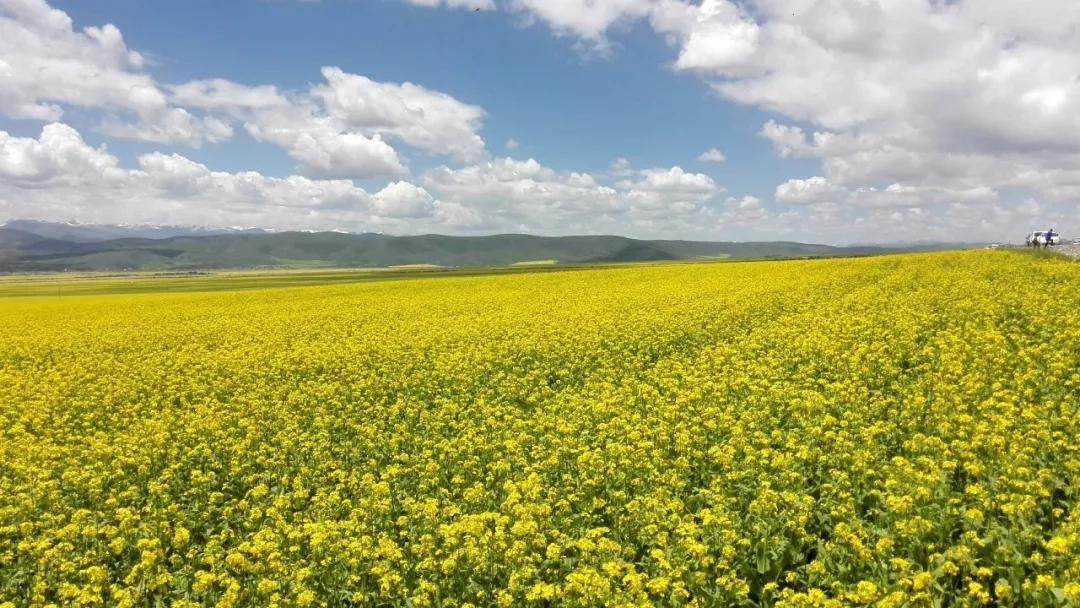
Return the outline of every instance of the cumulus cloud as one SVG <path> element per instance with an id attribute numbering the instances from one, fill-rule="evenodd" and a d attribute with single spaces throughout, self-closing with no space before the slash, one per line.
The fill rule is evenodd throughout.
<path id="1" fill-rule="evenodd" d="M 632 164 L 629 160 L 623 157 L 620 157 L 613 160 L 610 164 L 610 170 L 612 175 L 623 177 L 629 176 L 633 173 Z"/>
<path id="2" fill-rule="evenodd" d="M 703 162 L 722 163 L 726 162 L 726 157 L 723 152 L 714 147 L 707 150 L 698 156 L 697 160 Z"/>
<path id="3" fill-rule="evenodd" d="M 547 24 L 556 34 L 577 36 L 600 46 L 606 46 L 606 31 L 617 23 L 648 16 L 654 3 L 650 0 L 560 0 L 553 2 L 546 0 L 511 0 L 509 5 L 512 9 L 530 18 L 539 20 Z"/>
<path id="4" fill-rule="evenodd" d="M 367 193 L 346 180 L 313 180 L 295 175 L 284 178 L 269 177 L 253 171 L 235 173 L 212 171 L 204 165 L 175 154 L 150 153 L 139 158 L 140 169 L 129 172 L 130 187 L 138 188 L 135 182 L 142 181 L 156 189 L 155 194 L 179 195 L 188 198 L 194 198 L 204 205 L 220 205 L 227 209 L 250 207 L 282 210 L 295 209 L 307 211 L 322 210 L 337 210 L 361 212 L 371 209 L 371 200 Z"/>
<path id="5" fill-rule="evenodd" d="M 1080 195 L 1080 56 L 1074 50 L 1080 47 L 1080 4 L 1065 0 L 1042 0 L 1036 5 L 999 0 L 968 2 L 826 0 L 567 0 L 554 3 L 537 0 L 514 0 L 511 9 L 551 28 L 555 33 L 605 45 L 607 35 L 621 24 L 644 21 L 674 46 L 671 68 L 703 77 L 722 98 L 765 110 L 785 118 L 767 121 L 761 131 L 779 158 L 808 158 L 820 160 L 822 178 L 843 191 L 829 194 L 844 204 L 905 204 L 914 197 L 923 205 L 974 197 L 979 205 L 998 204 L 997 190 L 1019 189 L 1045 200 L 1065 201 Z M 817 197 L 793 181 L 778 187 L 778 194 L 788 199 Z M 915 191 L 896 193 L 895 183 Z"/>
<path id="6" fill-rule="evenodd" d="M 110 119 L 103 122 L 98 129 L 100 133 L 116 138 L 138 140 L 156 143 L 180 143 L 198 147 L 205 143 L 218 143 L 230 139 L 234 133 L 232 126 L 227 122 L 212 116 L 196 117 L 183 108 L 168 108 L 150 117 L 142 116 L 139 121 L 134 123 Z"/>
<path id="7" fill-rule="evenodd" d="M 398 153 L 378 132 L 348 130 L 341 121 L 327 115 L 315 101 L 302 95 L 288 99 L 275 92 L 273 96 L 255 91 L 245 91 L 243 86 L 235 83 L 216 83 L 213 89 L 207 89 L 200 83 L 186 83 L 187 89 L 178 89 L 179 93 L 201 88 L 205 94 L 201 99 L 194 95 L 187 95 L 188 103 L 195 105 L 200 103 L 219 108 L 242 122 L 247 133 L 256 140 L 273 144 L 283 148 L 298 164 L 295 170 L 308 177 L 334 179 L 359 179 L 383 175 L 397 175 L 405 172 L 404 163 Z M 241 93 L 235 97 L 227 96 L 232 92 Z M 243 105 L 248 100 L 253 101 L 253 105 Z"/>
<path id="8" fill-rule="evenodd" d="M 780 159 L 809 159 L 821 165 L 809 178 L 787 180 L 774 188 L 778 212 L 756 197 L 718 198 L 723 189 L 707 176 L 675 167 L 638 169 L 622 158 L 601 174 L 554 170 L 534 160 L 491 159 L 482 138 L 483 108 L 410 82 L 382 82 L 327 65 L 319 82 L 296 90 L 210 78 L 166 85 L 152 78 L 146 59 L 109 23 L 76 30 L 69 16 L 39 0 L 0 0 L 0 116 L 48 123 L 36 139 L 0 134 L 0 213 L 102 220 L 110 212 L 116 221 L 180 218 L 289 227 L 399 228 L 405 231 L 532 229 L 553 232 L 607 232 L 713 236 L 728 226 L 741 226 L 740 235 L 765 225 L 777 234 L 851 240 L 851 228 L 890 237 L 954 235 L 960 225 L 998 239 L 1038 214 L 1057 222 L 1080 221 L 1075 201 L 1080 195 L 1080 59 L 1080 3 L 1041 0 L 1037 8 L 1003 0 L 972 2 L 807 0 L 409 0 L 412 4 L 453 8 L 506 8 L 520 19 L 543 24 L 558 35 L 575 38 L 591 51 L 613 48 L 607 36 L 623 24 L 646 23 L 672 46 L 670 68 L 704 80 L 721 98 L 771 112 L 760 133 Z M 180 155 L 152 153 L 126 169 L 103 147 L 90 146 L 60 119 L 84 108 L 105 136 L 196 146 L 227 140 L 238 130 L 284 150 L 296 161 L 295 176 L 271 177 L 254 172 L 220 173 Z M 409 156 L 434 155 L 443 165 L 407 182 Z M 372 195 L 349 180 L 375 177 L 398 179 Z M 723 153 L 712 148 L 697 159 L 722 163 Z"/>
<path id="9" fill-rule="evenodd" d="M 734 75 L 744 72 L 746 63 L 758 52 L 762 28 L 736 4 L 721 0 L 705 0 L 697 8 L 693 21 L 688 28 L 684 27 L 676 31 L 682 38 L 682 46 L 675 64 L 676 69 L 716 72 Z"/>
<path id="10" fill-rule="evenodd" d="M 759 198 L 751 196 L 744 196 L 739 198 L 731 197 L 726 200 L 724 206 L 726 211 L 725 215 L 730 222 L 740 223 L 756 222 L 766 220 L 770 215 Z"/>
<path id="11" fill-rule="evenodd" d="M 687 172 L 677 166 L 666 169 L 647 169 L 639 172 L 641 180 L 633 182 L 623 182 L 629 187 L 652 191 L 681 192 L 704 194 L 712 194 L 717 190 L 717 186 L 709 176 L 703 174 Z"/>
<path id="12" fill-rule="evenodd" d="M 894 209 L 891 219 L 903 218 L 903 223 L 892 228 L 889 232 L 896 234 L 910 234 L 916 225 L 909 221 L 913 215 L 925 220 L 936 218 L 943 223 L 947 220 L 962 222 L 970 226 L 972 219 L 960 220 L 963 214 L 982 215 L 996 208 L 1000 198 L 996 190 L 988 187 L 961 189 L 926 186 L 914 186 L 894 183 L 884 187 L 865 186 L 849 189 L 833 183 L 820 175 L 804 179 L 792 179 L 776 187 L 775 200 L 781 203 L 803 206 L 809 215 L 821 221 L 854 223 L 860 213 L 870 210 Z M 1000 232 L 1001 225 L 995 228 Z"/>
<path id="13" fill-rule="evenodd" d="M 774 153 L 780 158 L 813 156 L 814 147 L 807 141 L 806 135 L 800 127 L 779 124 L 771 119 L 765 123 L 758 134 L 772 143 Z"/>
<path id="14" fill-rule="evenodd" d="M 403 232 L 495 232 L 523 230 L 562 234 L 604 231 L 662 236 L 674 229 L 684 233 L 714 229 L 722 219 L 715 213 L 713 196 L 722 190 L 709 177 L 673 167 L 632 171 L 632 177 L 611 185 L 609 177 L 552 169 L 533 159 L 502 158 L 457 168 L 441 166 L 423 173 L 420 183 L 398 180 L 371 194 L 348 180 L 316 179 L 298 175 L 276 178 L 253 171 L 221 172 L 179 154 L 156 152 L 139 155 L 136 167 L 125 168 L 106 149 L 89 146 L 75 129 L 60 123 L 47 124 L 37 138 L 19 137 L 0 131 L 0 214 L 15 217 L 45 218 L 103 222 L 138 222 L 243 225 L 298 229 L 391 230 Z"/>
<path id="15" fill-rule="evenodd" d="M 485 112 L 479 107 L 463 103 L 446 94 L 409 83 L 383 83 L 374 81 L 361 75 L 347 73 L 336 67 L 325 67 L 321 70 L 327 84 L 314 86 L 309 94 L 319 101 L 330 117 L 338 121 L 346 128 L 359 131 L 367 130 L 393 135 L 415 148 L 439 154 L 448 155 L 467 162 L 479 160 L 484 157 L 484 142 L 477 133 Z"/>
<path id="16" fill-rule="evenodd" d="M 1023 201 L 1017 208 L 1017 211 L 1022 214 L 1031 217 L 1037 217 L 1043 214 L 1044 210 L 1044 206 L 1034 199 L 1028 198 Z"/>
<path id="17" fill-rule="evenodd" d="M 687 172 L 676 166 L 667 169 L 657 168 L 638 171 L 637 179 L 620 180 L 616 185 L 620 194 L 627 202 L 631 209 L 639 215 L 647 215 L 655 219 L 669 215 L 673 217 L 683 215 L 692 214 L 704 208 L 703 204 L 722 190 L 711 178 L 703 174 Z"/>
<path id="18" fill-rule="evenodd" d="M 384 217 L 405 218 L 425 217 L 431 215 L 436 203 L 435 199 L 423 188 L 404 181 L 397 181 L 389 184 L 373 196 L 373 209 L 376 214 Z"/>
<path id="19" fill-rule="evenodd" d="M 818 176 L 805 179 L 791 179 L 777 187 L 774 196 L 778 202 L 798 204 L 825 202 L 842 192 L 842 188 L 830 183 L 826 178 Z"/>
<path id="20" fill-rule="evenodd" d="M 360 229 L 380 224 L 383 217 L 422 213 L 425 203 L 408 190 L 424 191 L 401 181 L 372 196 L 348 180 L 315 180 L 295 175 L 279 179 L 251 171 L 233 173 L 216 171 L 181 155 L 156 152 L 140 155 L 137 168 L 122 168 L 117 158 L 101 148 L 90 147 L 76 130 L 59 122 L 46 125 L 38 138 L 16 137 L 0 130 L 0 205 L 10 217 L 34 217 L 109 222 L 163 222 L 214 225 L 252 225 L 283 228 Z"/>
<path id="21" fill-rule="evenodd" d="M 410 4 L 425 7 L 442 7 L 464 9 L 482 10 L 495 8 L 494 0 L 404 0 Z"/>
<path id="22" fill-rule="evenodd" d="M 1003 224 L 1027 225 L 1038 216 L 1059 225 L 1080 220 L 1076 207 L 1032 199 L 1016 210 L 1002 206 L 991 189 L 936 190 L 898 184 L 837 192 L 837 201 L 806 203 L 778 213 L 754 196 L 718 198 L 723 189 L 705 176 L 674 167 L 632 170 L 627 179 L 552 169 L 533 159 L 502 158 L 457 168 L 442 166 L 425 172 L 418 183 L 395 180 L 373 194 L 347 180 L 318 180 L 296 175 L 278 178 L 255 172 L 221 172 L 178 154 L 150 153 L 139 156 L 135 167 L 126 168 L 103 148 L 90 146 L 71 126 L 47 124 L 37 138 L 19 137 L 0 131 L 0 216 L 102 222 L 140 222 L 360 231 L 486 233 L 519 230 L 550 234 L 617 233 L 646 237 L 731 238 L 742 240 L 785 238 L 839 242 L 882 240 L 881 236 L 952 239 L 988 234 Z M 936 214 L 927 208 L 927 201 L 944 209 Z M 806 188 L 821 183 L 811 177 Z"/>
<path id="23" fill-rule="evenodd" d="M 421 181 L 445 203 L 477 211 L 470 229 L 478 230 L 512 227 L 548 233 L 638 232 L 659 235 L 673 229 L 684 230 L 695 225 L 697 230 L 719 228 L 708 215 L 712 198 L 722 190 L 709 176 L 687 172 L 678 167 L 630 171 L 628 163 L 617 163 L 627 178 L 608 184 L 599 177 L 585 173 L 556 171 L 532 159 L 499 158 L 487 163 L 455 169 L 443 166 L 424 173 Z"/>
<path id="24" fill-rule="evenodd" d="M 79 184 L 85 179 L 106 181 L 123 177 L 123 172 L 118 169 L 118 160 L 101 148 L 94 148 L 85 143 L 76 130 L 64 124 L 54 123 L 46 126 L 38 139 L 15 137 L 0 130 L 0 178 L 8 182 L 23 185 L 42 185 L 65 183 Z"/>
<path id="25" fill-rule="evenodd" d="M 739 103 L 760 107 L 813 127 L 811 134 L 798 125 L 768 121 L 760 133 L 772 143 L 777 156 L 817 158 L 829 183 L 853 190 L 849 202 L 878 206 L 974 197 L 983 203 L 997 199 L 988 192 L 1002 188 L 1029 188 L 1050 197 L 1074 187 L 1080 154 L 1080 57 L 1068 50 L 1080 44 L 1080 33 L 1072 25 L 1080 15 L 1077 3 L 1044 0 L 1037 9 L 1008 2 L 916 3 L 856 2 L 852 0 L 755 0 L 738 6 L 725 0 L 705 0 L 696 9 L 696 19 L 673 29 L 681 45 L 675 67 L 703 73 L 720 95 Z M 897 193 L 894 183 L 916 191 Z M 791 195 L 790 184 L 777 195 Z"/>
<path id="26" fill-rule="evenodd" d="M 219 78 L 196 80 L 168 87 L 174 101 L 182 105 L 232 113 L 238 109 L 259 110 L 290 107 L 291 101 L 274 85 L 248 86 Z"/>
<path id="27" fill-rule="evenodd" d="M 486 157 L 485 144 L 478 134 L 484 114 L 481 108 L 461 102 L 446 94 L 409 83 L 378 82 L 361 75 L 348 73 L 336 67 L 326 67 L 321 70 L 325 81 L 302 91 L 283 92 L 272 86 L 248 86 L 221 79 L 188 82 L 171 87 L 174 99 L 187 106 L 220 113 L 240 122 L 254 139 L 283 147 L 298 163 L 296 171 L 309 177 L 359 179 L 383 175 L 400 175 L 406 171 L 404 160 L 387 139 L 397 140 L 419 150 L 473 163 Z"/>
<path id="28" fill-rule="evenodd" d="M 905 186 L 895 183 L 881 189 L 873 187 L 858 188 L 851 193 L 850 200 L 858 204 L 869 207 L 907 207 L 911 208 L 918 207 L 920 201 L 918 189 L 911 186 Z"/>
<path id="29" fill-rule="evenodd" d="M 395 147 L 397 141 L 421 151 L 469 163 L 486 159 L 485 144 L 478 134 L 484 115 L 483 109 L 413 83 L 380 82 L 330 66 L 322 69 L 323 82 L 301 91 L 282 91 L 271 85 L 250 86 L 216 78 L 163 86 L 147 73 L 144 56 L 128 48 L 119 29 L 110 24 L 75 30 L 69 16 L 39 0 L 0 0 L 0 114 L 14 118 L 59 121 L 70 106 L 102 111 L 98 131 L 110 137 L 195 146 L 231 139 L 236 122 L 257 140 L 283 147 L 298 163 L 297 171 L 309 177 L 357 179 L 406 173 L 405 162 Z M 446 6 L 490 6 L 490 2 L 447 0 Z"/>
<path id="30" fill-rule="evenodd" d="M 111 24 L 87 27 L 77 31 L 66 13 L 50 7 L 42 0 L 1 0 L 0 5 L 0 113 L 13 118 L 55 121 L 64 116 L 64 106 L 105 109 L 123 116 L 123 121 L 114 118 L 102 126 L 103 131 L 115 137 L 132 138 L 161 143 L 177 143 L 195 146 L 226 140 L 233 135 L 230 127 L 218 119 L 195 115 L 170 103 L 164 91 L 143 69 L 146 62 L 142 55 L 128 48 L 120 31 Z"/>

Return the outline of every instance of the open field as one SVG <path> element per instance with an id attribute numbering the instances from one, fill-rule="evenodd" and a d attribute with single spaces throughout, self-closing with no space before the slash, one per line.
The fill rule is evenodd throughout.
<path id="1" fill-rule="evenodd" d="M 558 264 L 558 260 L 552 259 L 544 259 L 542 260 L 534 260 L 517 262 L 511 265 L 513 266 L 548 266 Z"/>
<path id="2" fill-rule="evenodd" d="M 575 270 L 539 266 L 526 272 L 468 275 L 444 271 L 291 273 L 0 282 L 0 315 L 0 605 L 160 606 L 896 606 L 1057 606 L 1080 600 L 1080 265 L 1062 256 L 982 251 L 806 261 L 647 265 Z"/>
<path id="3" fill-rule="evenodd" d="M 51 297 L 61 299 L 72 296 L 132 294 L 207 292 L 318 286 L 378 281 L 483 276 L 510 274 L 608 270 L 621 268 L 682 265 L 711 264 L 724 260 L 730 263 L 748 263 L 748 261 L 719 258 L 706 260 L 640 261 L 636 262 L 559 264 L 554 260 L 541 260 L 502 266 L 480 267 L 444 267 L 422 264 L 374 268 L 287 268 L 214 270 L 167 272 L 28 273 L 0 274 L 0 297 Z"/>
<path id="4" fill-rule="evenodd" d="M 384 268 L 227 270 L 158 273 L 138 272 L 92 273 L 53 273 L 0 275 L 0 297 L 46 296 L 61 299 L 72 296 L 123 294 L 208 292 L 332 285 L 373 281 L 403 280 L 424 278 L 482 276 L 539 272 L 587 270 L 593 271 L 631 266 L 640 267 L 658 264 L 649 262 L 564 265 L 557 266 L 534 264 L 494 267 L 447 268 L 429 265 L 414 265 Z M 674 261 L 663 265 L 701 263 L 694 261 Z"/>

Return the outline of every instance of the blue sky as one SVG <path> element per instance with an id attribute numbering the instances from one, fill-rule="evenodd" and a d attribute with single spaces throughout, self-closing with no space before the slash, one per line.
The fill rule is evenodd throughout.
<path id="1" fill-rule="evenodd" d="M 269 83 L 296 90 L 318 80 L 320 66 L 331 65 L 381 81 L 409 81 L 446 93 L 487 110 L 482 136 L 497 153 L 511 137 L 521 143 L 517 156 L 529 155 L 558 170 L 601 171 L 621 156 L 642 167 L 678 165 L 707 172 L 734 191 L 765 196 L 803 161 L 773 162 L 770 143 L 756 135 L 770 114 L 713 96 L 703 79 L 671 70 L 672 48 L 640 23 L 621 28 L 611 36 L 618 49 L 606 58 L 588 57 L 574 49 L 573 40 L 553 36 L 542 27 L 523 27 L 520 20 L 491 11 L 437 11 L 392 0 L 298 2 L 255 0 L 226 2 L 150 3 L 130 0 L 122 2 L 53 2 L 75 19 L 76 27 L 111 22 L 123 31 L 129 46 L 146 53 L 156 64 L 151 70 L 162 82 L 179 82 L 217 76 L 250 85 Z M 229 172 L 254 169 L 286 176 L 293 164 L 285 153 L 238 138 L 234 145 L 208 147 L 185 155 Z M 713 146 L 725 151 L 727 163 L 698 163 L 697 156 Z M 153 146 L 109 146 L 125 156 L 144 152 Z M 417 166 L 432 165 L 432 159 L 420 157 Z"/>
<path id="2" fill-rule="evenodd" d="M 549 234 L 612 232 L 635 236 L 728 239 L 792 239 L 842 243 L 941 238 L 1017 239 L 1017 225 L 1053 222 L 1067 231 L 1078 218 L 1073 196 L 1080 192 L 1079 125 L 1069 116 L 1077 100 L 1076 33 L 998 2 L 965 3 L 823 0 L 550 0 L 368 0 L 184 2 L 0 0 L 0 27 L 12 33 L 0 53 L 0 103 L 0 220 L 22 217 L 92 222 L 199 223 L 280 228 L 465 233 L 519 231 Z M 722 151 L 722 163 L 698 159 L 709 148 Z M 320 70 L 337 67 L 335 83 Z M 97 35 L 109 23 L 116 34 Z"/>

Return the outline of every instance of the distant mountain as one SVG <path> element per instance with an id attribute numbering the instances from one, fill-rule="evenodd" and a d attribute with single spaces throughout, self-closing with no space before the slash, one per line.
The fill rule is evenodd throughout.
<path id="1" fill-rule="evenodd" d="M 175 270 L 266 267 L 381 267 L 416 264 L 431 264 L 443 266 L 500 266 L 539 260 L 555 260 L 561 264 L 673 260 L 787 258 L 877 254 L 897 250 L 872 246 L 842 247 L 791 242 L 707 242 L 672 240 L 642 240 L 616 236 L 584 236 L 546 237 L 517 234 L 465 237 L 436 235 L 396 236 L 373 234 L 244 231 L 200 229 L 201 233 L 152 238 L 131 236 L 149 230 L 182 230 L 176 227 L 142 227 L 54 224 L 43 222 L 13 221 L 0 228 L 0 272 L 66 271 Z M 121 238 L 101 238 L 112 230 L 129 234 Z"/>
<path id="2" fill-rule="evenodd" d="M 952 242 L 938 241 L 926 239 L 906 241 L 895 241 L 883 243 L 868 244 L 864 243 L 853 243 L 850 247 L 863 247 L 870 246 L 894 250 L 913 251 L 923 251 L 946 250 L 967 249 L 984 247 L 988 244 L 986 241 L 974 242 Z"/>
<path id="3" fill-rule="evenodd" d="M 2 228 L 18 230 L 49 238 L 80 242 L 102 241 L 123 238 L 166 238 L 178 236 L 200 236 L 216 234 L 262 234 L 271 232 L 255 228 L 229 228 L 165 225 L 138 224 L 128 225 L 88 224 L 69 222 L 49 222 L 34 220 L 10 220 Z"/>
<path id="4" fill-rule="evenodd" d="M 11 249 L 18 250 L 32 246 L 34 244 L 47 239 L 40 235 L 12 228 L 10 228 L 6 227 L 0 227 L 0 250 Z"/>

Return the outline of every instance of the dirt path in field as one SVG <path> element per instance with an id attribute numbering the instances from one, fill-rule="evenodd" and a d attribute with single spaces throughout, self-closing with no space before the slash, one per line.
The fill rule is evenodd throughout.
<path id="1" fill-rule="evenodd" d="M 1080 259 L 1080 245 L 1072 244 L 1062 245 L 1049 248 L 1053 251 L 1078 259 Z"/>

